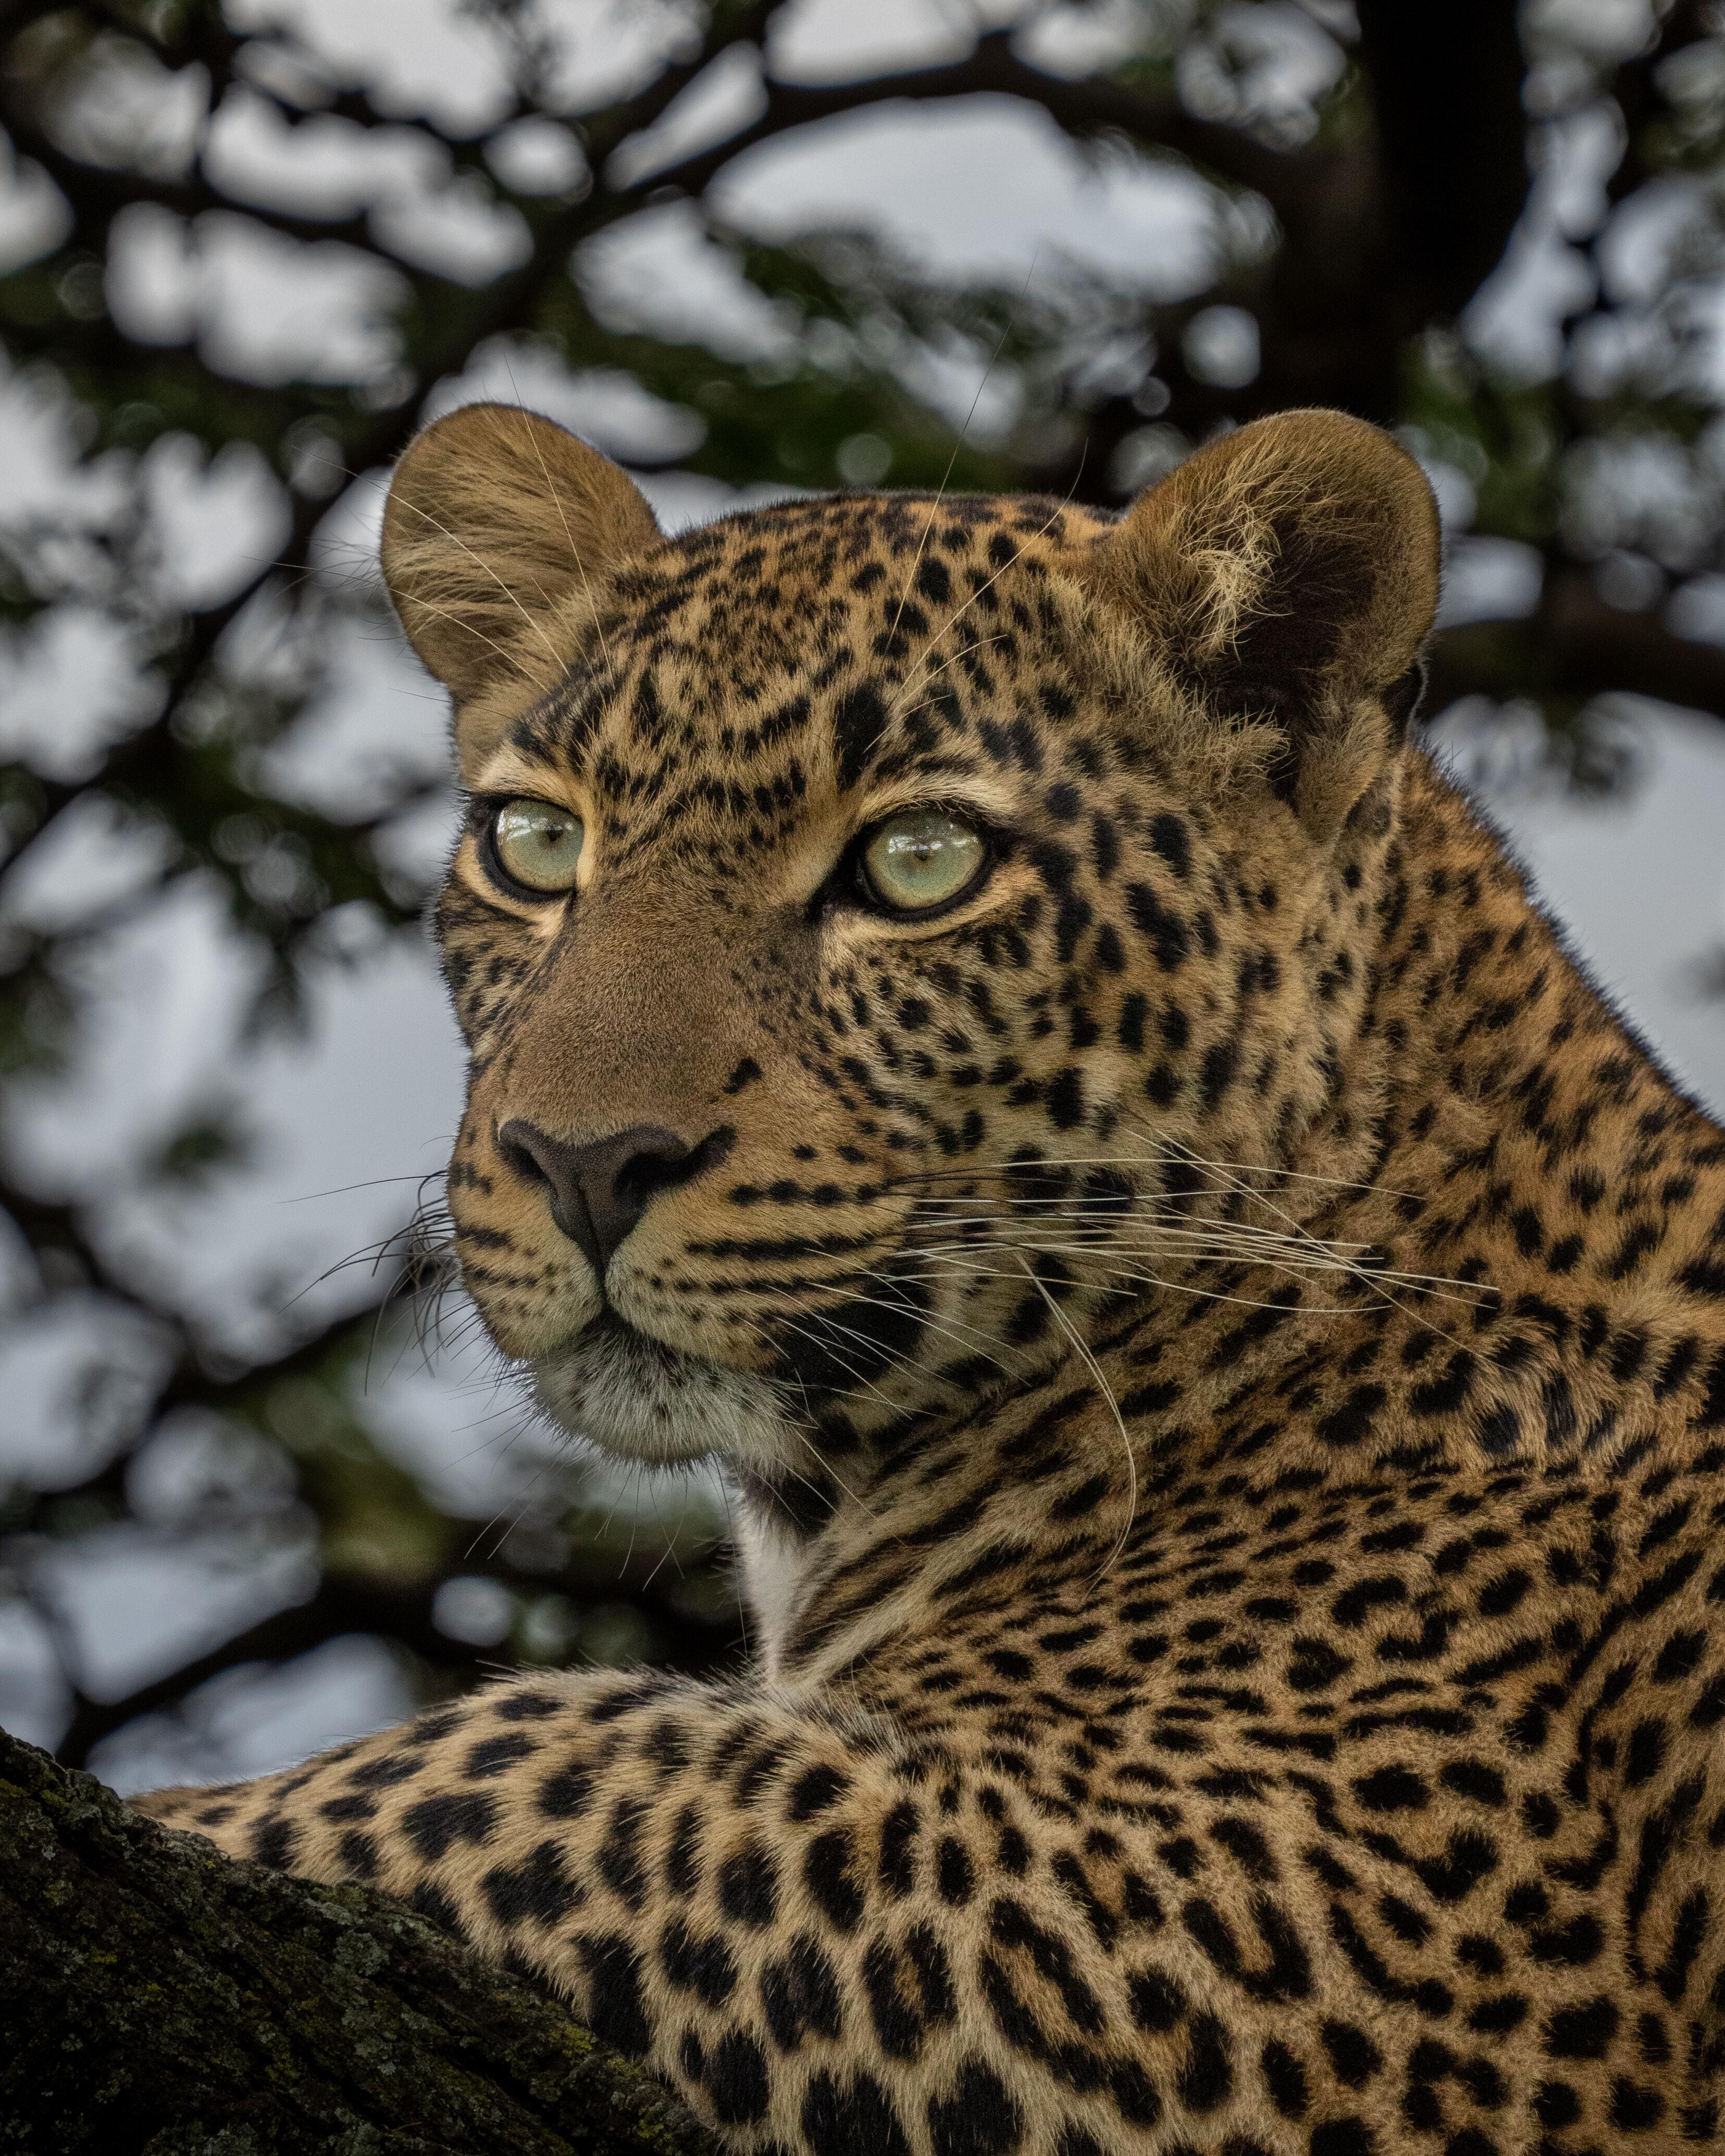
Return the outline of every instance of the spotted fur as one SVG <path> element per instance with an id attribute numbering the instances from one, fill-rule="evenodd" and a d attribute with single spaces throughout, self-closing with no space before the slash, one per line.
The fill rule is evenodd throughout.
<path id="1" fill-rule="evenodd" d="M 1385 437 L 1332 414 L 1293 414 L 1228 436 L 1114 523 L 1049 501 L 805 499 L 660 542 L 620 475 L 547 424 L 485 408 L 441 422 L 407 458 L 393 495 L 385 557 L 408 629 L 454 691 L 464 773 L 480 806 L 452 865 L 439 927 L 473 1075 L 449 1183 L 459 1254 L 480 1310 L 555 1418 L 634 1457 L 722 1454 L 738 1482 L 762 1652 L 726 1681 L 580 1671 L 512 1680 L 243 1788 L 162 1793 L 145 1808 L 229 1850 L 319 1877 L 370 1880 L 559 1988 L 601 2035 L 650 2062 L 738 2149 L 840 2156 L 1668 2152 L 1717 2141 L 1725 2023 L 1725 1135 L 1675 1088 L 1577 969 L 1497 840 L 1404 734 L 1436 591 L 1435 520 L 1420 477 Z M 886 920 L 860 903 L 845 865 L 858 834 L 893 807 L 937 802 L 993 834 L 989 879 L 938 920 Z M 516 1118 L 572 1144 L 649 1127 L 684 1147 L 598 1274 L 502 1129 Z M 573 899 L 511 897 L 486 871 L 483 807 L 500 793 L 549 798 L 587 819 Z"/>

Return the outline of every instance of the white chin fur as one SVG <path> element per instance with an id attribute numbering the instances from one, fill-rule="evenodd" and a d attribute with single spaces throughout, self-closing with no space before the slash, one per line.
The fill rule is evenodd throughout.
<path id="1" fill-rule="evenodd" d="M 776 1465 L 795 1455 L 797 1441 L 776 1391 L 762 1379 L 692 1358 L 638 1333 L 602 1326 L 583 1333 L 532 1363 L 535 1398 L 541 1409 L 559 1427 L 617 1456 L 658 1463 L 686 1461 L 709 1455 L 760 1466 Z"/>

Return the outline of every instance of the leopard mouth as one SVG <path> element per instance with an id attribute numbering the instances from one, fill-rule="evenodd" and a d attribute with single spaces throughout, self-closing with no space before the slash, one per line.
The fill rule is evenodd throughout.
<path id="1" fill-rule="evenodd" d="M 581 1332 L 531 1362 L 536 1404 L 557 1427 L 615 1456 L 669 1465 L 716 1455 L 759 1466 L 777 1465 L 794 1455 L 803 1442 L 793 1424 L 780 1389 L 760 1377 L 721 1366 L 669 1344 L 641 1331 L 608 1307 Z"/>

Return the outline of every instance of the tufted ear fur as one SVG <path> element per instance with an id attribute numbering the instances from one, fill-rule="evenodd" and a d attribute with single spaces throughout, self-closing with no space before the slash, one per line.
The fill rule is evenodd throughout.
<path id="1" fill-rule="evenodd" d="M 518 408 L 482 403 L 460 408 L 432 424 L 408 447 L 394 472 L 385 512 L 381 557 L 387 583 L 411 643 L 427 668 L 452 691 L 460 723 L 465 709 L 501 689 L 514 699 L 542 693 L 562 675 L 605 582 L 620 560 L 645 549 L 660 536 L 648 503 L 623 470 L 557 424 Z"/>
<path id="2" fill-rule="evenodd" d="M 1307 409 L 1264 418 L 1233 432 L 1188 460 L 1144 496 L 1089 557 L 1082 579 L 1109 613 L 1124 613 L 1178 706 L 1207 726 L 1258 733 L 1271 785 L 1326 842 L 1394 757 L 1420 696 L 1419 649 L 1431 625 L 1439 592 L 1439 525 L 1432 492 L 1415 462 L 1384 431 L 1340 413 Z"/>

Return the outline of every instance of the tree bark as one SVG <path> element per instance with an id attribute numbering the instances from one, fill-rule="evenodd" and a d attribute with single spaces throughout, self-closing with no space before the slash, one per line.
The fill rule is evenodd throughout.
<path id="1" fill-rule="evenodd" d="M 713 2140 L 649 2076 L 601 2045 L 528 1980 L 480 1960 L 403 1905 L 367 1890 L 319 1886 L 228 1859 L 198 1838 L 171 1833 L 131 1811 L 100 1783 L 0 1732 L 0 2147 L 49 2156 L 716 2156 Z"/>

